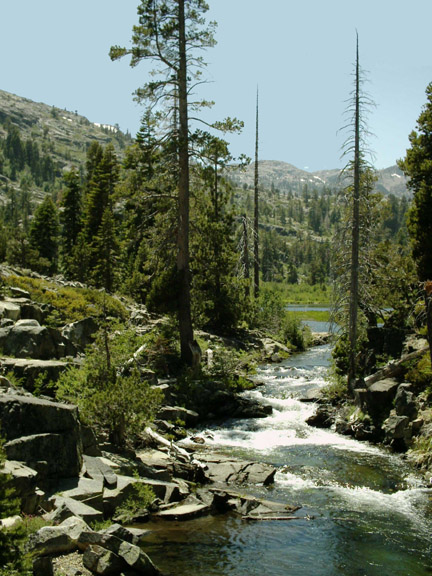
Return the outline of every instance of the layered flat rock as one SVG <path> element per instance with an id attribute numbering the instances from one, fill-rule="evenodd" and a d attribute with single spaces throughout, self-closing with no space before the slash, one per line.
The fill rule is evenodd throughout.
<path id="1" fill-rule="evenodd" d="M 66 370 L 71 364 L 70 362 L 59 360 L 47 360 L 20 358 L 1 358 L 0 361 L 2 368 L 5 373 L 12 372 L 20 379 L 24 379 L 26 390 L 33 391 L 33 386 L 38 376 L 42 374 L 46 376 L 46 381 L 55 381 L 59 378 L 60 374 Z"/>
<path id="2" fill-rule="evenodd" d="M 100 481 L 104 484 L 109 487 L 115 487 L 117 484 L 117 475 L 114 471 L 112 467 L 108 465 L 108 463 L 101 458 L 85 455 L 84 454 L 83 459 L 86 470 L 86 475 L 90 478 L 94 480 Z"/>
<path id="3" fill-rule="evenodd" d="M 92 478 L 78 477 L 80 478 L 75 478 L 61 484 L 58 489 L 62 496 L 68 498 L 72 498 L 88 505 L 102 512 L 103 510 L 103 493 L 104 489 L 103 478 L 91 479 Z"/>
<path id="4" fill-rule="evenodd" d="M 227 456 L 203 454 L 199 456 L 199 460 L 205 467 L 205 472 L 210 481 L 217 483 L 230 484 L 257 484 L 268 485 L 273 483 L 276 470 L 276 468 L 269 464 L 238 460 Z"/>
<path id="5" fill-rule="evenodd" d="M 150 479 L 140 478 L 138 479 L 133 477 L 117 475 L 117 486 L 114 488 L 104 488 L 103 500 L 104 512 L 110 517 L 120 505 L 133 493 L 134 485 L 139 484 L 143 484 L 152 488 L 156 497 L 166 503 L 175 502 L 181 499 L 180 489 L 178 484 L 171 482 L 167 482 Z"/>
<path id="6" fill-rule="evenodd" d="M 56 509 L 45 516 L 47 520 L 58 521 L 62 521 L 72 516 L 77 516 L 83 519 L 85 522 L 90 523 L 94 521 L 99 521 L 103 520 L 104 516 L 102 512 L 92 507 L 85 503 L 69 497 L 61 496 L 56 496 L 54 499 Z"/>
<path id="7" fill-rule="evenodd" d="M 165 510 L 158 512 L 155 516 L 162 519 L 167 520 L 186 520 L 198 517 L 204 515 L 211 513 L 211 508 L 208 504 L 202 503 L 194 503 L 192 504 L 184 504 Z"/>

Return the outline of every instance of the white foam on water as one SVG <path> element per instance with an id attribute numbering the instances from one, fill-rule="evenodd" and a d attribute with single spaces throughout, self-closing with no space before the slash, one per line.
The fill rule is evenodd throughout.
<path id="1" fill-rule="evenodd" d="M 393 493 L 386 493 L 366 487 L 356 486 L 343 486 L 334 481 L 326 482 L 324 477 L 317 479 L 305 478 L 286 470 L 277 471 L 275 478 L 276 484 L 290 490 L 302 492 L 314 490 L 333 494 L 334 498 L 333 506 L 342 510 L 346 513 L 353 513 L 360 516 L 367 515 L 371 512 L 386 519 L 391 515 L 396 515 L 410 521 L 417 531 L 429 534 L 430 523 L 423 513 L 432 497 L 432 490 L 416 486 L 418 482 L 417 478 L 412 478 L 415 485 L 406 489 L 397 491 Z"/>

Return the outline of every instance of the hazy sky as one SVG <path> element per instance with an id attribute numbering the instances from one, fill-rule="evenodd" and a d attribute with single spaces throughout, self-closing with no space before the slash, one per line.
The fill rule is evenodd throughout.
<path id="1" fill-rule="evenodd" d="M 203 54 L 208 63 L 207 76 L 211 83 L 203 88 L 202 95 L 217 102 L 207 119 L 221 119 L 228 115 L 237 117 L 245 122 L 244 134 L 230 138 L 233 155 L 244 153 L 253 157 L 254 147 L 256 89 L 259 84 L 260 100 L 260 159 L 285 161 L 310 171 L 342 167 L 341 145 L 344 138 L 338 131 L 345 124 L 344 111 L 352 88 L 356 28 L 359 33 L 361 66 L 368 72 L 367 90 L 377 106 L 369 115 L 369 128 L 374 135 L 370 140 L 377 168 L 388 167 L 405 154 L 410 133 L 426 100 L 425 88 L 432 79 L 432 0 L 226 0 L 225 0 L 210 0 L 209 18 L 218 21 L 217 46 Z M 112 63 L 107 55 L 112 44 L 129 46 L 132 26 L 137 23 L 136 10 L 139 0 L 15 0 L 1 0 L 0 67 L 0 88 L 33 100 L 80 113 L 93 122 L 116 124 L 134 134 L 139 127 L 143 109 L 133 101 L 132 92 L 146 81 L 148 68 L 145 64 L 130 69 L 127 59 Z"/>

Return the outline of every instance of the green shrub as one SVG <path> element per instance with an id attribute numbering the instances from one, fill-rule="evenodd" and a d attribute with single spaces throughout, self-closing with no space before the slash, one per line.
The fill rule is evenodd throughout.
<path id="1" fill-rule="evenodd" d="M 137 367 L 129 363 L 140 339 L 131 331 L 118 332 L 110 336 L 104 330 L 97 334 L 94 345 L 89 348 L 82 368 L 71 368 L 61 375 L 57 383 L 57 399 L 69 401 L 79 406 L 82 419 L 88 424 L 108 433 L 111 441 L 118 445 L 124 445 L 131 436 L 140 432 L 145 425 L 154 418 L 162 400 L 162 394 L 159 389 L 151 387 L 149 383 L 141 378 Z"/>
<path id="2" fill-rule="evenodd" d="M 165 376 L 178 371 L 180 367 L 180 359 L 179 336 L 177 326 L 169 322 L 159 326 L 154 330 L 143 337 L 143 342 L 146 346 L 141 355 L 145 360 L 148 367 L 156 372 L 158 375 Z"/>
<path id="3" fill-rule="evenodd" d="M 251 326 L 263 331 L 270 336 L 281 341 L 284 344 L 297 350 L 304 350 L 308 343 L 310 336 L 310 332 L 307 328 L 303 328 L 301 322 L 296 315 L 286 310 L 286 305 L 280 292 L 276 290 L 267 288 L 263 288 L 254 309 L 253 315 L 251 319 Z"/>
<path id="4" fill-rule="evenodd" d="M 53 309 L 48 316 L 47 325 L 58 326 L 77 321 L 90 316 L 97 317 L 111 316 L 123 320 L 127 319 L 127 311 L 120 301 L 102 291 L 89 288 L 77 288 L 65 286 L 59 286 L 47 280 L 22 276 L 9 276 L 5 280 L 9 286 L 16 286 L 29 292 L 33 301 L 51 306 Z"/>
<path id="5" fill-rule="evenodd" d="M 138 482 L 133 485 L 131 493 L 125 501 L 115 510 L 115 518 L 124 523 L 129 523 L 133 522 L 136 516 L 149 508 L 155 499 L 155 494 L 152 488 L 148 485 Z"/>
<path id="6" fill-rule="evenodd" d="M 329 402 L 335 405 L 339 405 L 343 402 L 350 396 L 348 388 L 347 379 L 339 375 L 334 375 L 329 382 L 321 391 L 322 396 Z"/>
<path id="7" fill-rule="evenodd" d="M 409 363 L 405 377 L 406 379 L 417 387 L 422 390 L 427 390 L 429 398 L 432 396 L 432 374 L 430 356 L 429 354 L 425 354 L 422 358 Z"/>

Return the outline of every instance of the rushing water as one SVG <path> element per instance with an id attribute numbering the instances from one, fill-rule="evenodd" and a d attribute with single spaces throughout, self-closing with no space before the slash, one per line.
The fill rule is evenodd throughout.
<path id="1" fill-rule="evenodd" d="M 412 576 L 432 575 L 432 492 L 423 486 L 400 457 L 366 443 L 361 443 L 333 432 L 309 427 L 304 420 L 315 410 L 313 405 L 298 400 L 308 389 L 324 386 L 330 351 L 329 346 L 322 346 L 293 357 L 279 365 L 262 367 L 256 377 L 265 384 L 249 394 L 273 406 L 273 414 L 265 419 L 228 421 L 222 426 L 202 431 L 212 449 L 237 456 L 271 463 L 278 468 L 274 487 L 253 487 L 246 490 L 264 498 L 303 506 L 297 513 L 303 519 L 292 521 L 267 521 L 248 523 L 235 516 L 225 515 L 194 520 L 185 523 L 157 524 L 147 540 L 145 549 L 164 573 L 180 576 Z"/>

